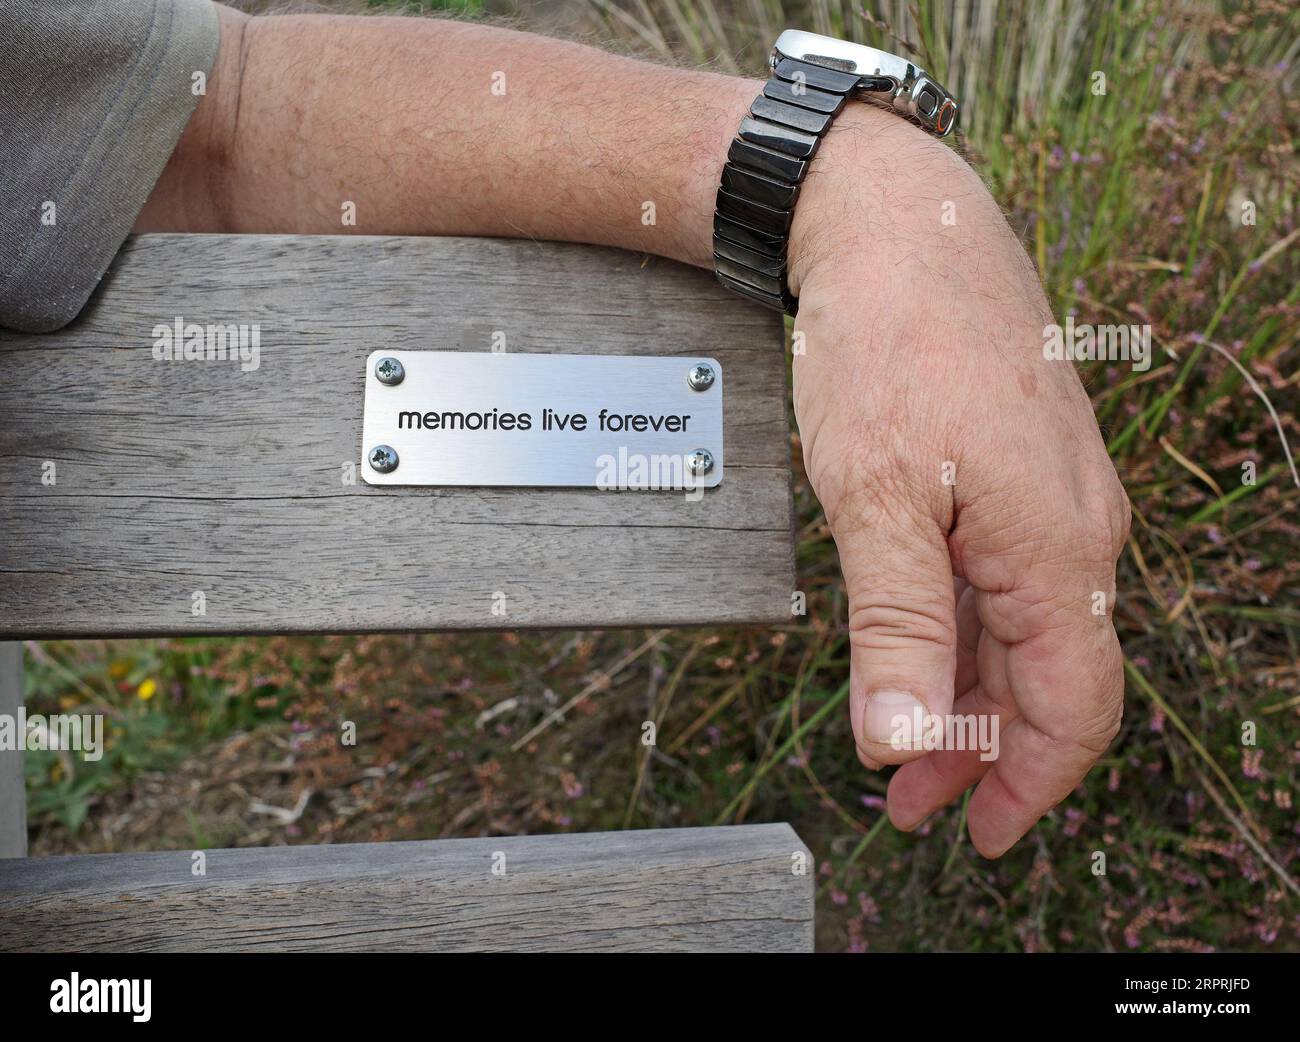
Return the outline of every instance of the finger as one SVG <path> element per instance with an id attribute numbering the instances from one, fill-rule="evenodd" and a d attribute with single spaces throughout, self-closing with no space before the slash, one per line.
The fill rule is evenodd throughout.
<path id="1" fill-rule="evenodd" d="M 1113 628 L 1108 620 L 1104 630 L 1072 634 L 1068 628 L 1052 630 L 1007 647 L 1007 674 L 1021 714 L 1002 733 L 1000 756 L 977 786 L 968 808 L 968 829 L 976 849 L 987 858 L 1000 856 L 1076 787 L 1117 734 L 1122 716 L 1123 675 L 1121 650 Z"/>
<path id="2" fill-rule="evenodd" d="M 953 702 L 957 647 L 953 579 L 945 535 L 934 521 L 918 515 L 912 508 L 862 496 L 850 520 L 840 510 L 832 524 L 848 592 L 851 657 L 851 723 L 861 757 L 880 763 L 901 763 L 923 754 L 918 746 L 928 714 L 947 715 Z"/>
<path id="3" fill-rule="evenodd" d="M 887 809 L 892 823 L 904 832 L 913 830 L 935 811 L 956 799 L 985 775 L 1000 752 L 1000 735 L 1018 712 L 1005 676 L 1006 646 L 986 634 L 980 641 L 978 660 L 979 684 L 958 696 L 953 708 L 954 722 L 971 721 L 971 726 L 959 724 L 954 733 L 976 735 L 981 740 L 961 748 L 936 750 L 916 761 L 902 766 L 890 780 L 887 795 Z M 962 606 L 959 602 L 958 631 L 962 630 Z M 974 611 L 973 597 L 969 603 Z"/>
<path id="4" fill-rule="evenodd" d="M 954 593 L 956 601 L 956 627 L 957 649 L 954 694 L 958 700 L 978 682 L 977 655 L 982 624 L 979 619 L 976 604 L 976 591 L 964 579 L 956 578 L 954 582 Z"/>
<path id="5" fill-rule="evenodd" d="M 932 751 L 918 760 L 902 765 L 890 780 L 887 791 L 887 810 L 892 824 L 901 831 L 911 831 L 918 827 L 933 813 L 954 800 L 982 778 L 992 765 L 977 748 L 959 750 L 945 749 Z M 956 701 L 953 711 L 954 717 L 972 717 L 989 721 L 1000 716 L 997 707 L 991 703 L 980 689 L 976 688 Z"/>
<path id="6" fill-rule="evenodd" d="M 1115 560 L 1123 545 L 1127 525 L 1125 500 L 1110 486 L 1095 480 L 1096 467 L 1040 469 L 1033 484 L 1004 494 L 999 511 L 966 510 L 950 540 L 962 575 L 975 586 L 977 611 L 985 631 L 980 639 L 1003 644 L 1003 682 L 1018 711 L 1001 736 L 1000 756 L 976 786 L 968 808 L 968 829 L 978 851 L 988 857 L 998 857 L 1076 786 L 1117 733 L 1122 712 L 1122 658 L 1109 614 L 1113 604 Z"/>

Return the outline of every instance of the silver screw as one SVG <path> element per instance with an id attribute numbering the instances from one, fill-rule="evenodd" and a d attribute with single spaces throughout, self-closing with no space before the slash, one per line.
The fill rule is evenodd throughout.
<path id="1" fill-rule="evenodd" d="M 707 474 L 713 469 L 714 461 L 712 454 L 706 449 L 698 449 L 686 456 L 687 466 L 692 475 L 699 477 Z"/>
<path id="2" fill-rule="evenodd" d="M 389 473 L 397 468 L 399 460 L 396 450 L 386 445 L 380 445 L 371 449 L 368 455 L 368 461 L 373 470 L 379 473 Z"/>
<path id="3" fill-rule="evenodd" d="M 711 365 L 704 363 L 697 363 L 688 370 L 687 381 L 689 386 L 696 391 L 703 391 L 712 386 L 715 380 L 715 372 Z"/>
<path id="4" fill-rule="evenodd" d="M 375 374 L 381 383 L 391 386 L 399 384 L 404 380 L 405 374 L 403 364 L 394 357 L 383 357 L 377 361 L 375 368 Z"/>

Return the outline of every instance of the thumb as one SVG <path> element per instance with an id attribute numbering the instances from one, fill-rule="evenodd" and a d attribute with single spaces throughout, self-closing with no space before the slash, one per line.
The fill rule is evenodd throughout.
<path id="1" fill-rule="evenodd" d="M 851 658 L 850 707 L 852 727 L 860 759 L 870 768 L 909 761 L 925 754 L 920 742 L 929 716 L 946 716 L 952 709 L 957 650 L 954 585 L 946 534 L 936 521 L 912 506 L 875 501 L 851 520 L 832 526 L 848 593 Z"/>

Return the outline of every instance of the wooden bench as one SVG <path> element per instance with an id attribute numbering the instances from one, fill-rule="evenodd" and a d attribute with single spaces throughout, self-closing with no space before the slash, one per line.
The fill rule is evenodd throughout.
<path id="1" fill-rule="evenodd" d="M 84 314 L 53 336 L 0 335 L 0 639 L 770 623 L 789 620 L 794 581 L 786 379 L 779 318 L 729 296 L 705 272 L 617 251 L 557 244 L 477 239 L 148 235 L 128 241 Z M 0 948 L 745 948 L 810 948 L 813 875 L 795 868 L 808 854 L 788 826 L 207 851 L 207 875 L 190 876 L 190 852 L 0 861 Z M 693 503 L 679 495 L 574 489 L 379 487 L 359 479 L 364 361 L 374 349 L 489 351 L 503 339 L 508 352 L 714 356 L 725 372 L 726 480 Z M 232 361 L 164 361 L 153 357 L 154 326 L 184 322 L 257 324 L 261 337 L 256 371 Z M 26 840 L 21 753 L 0 753 L 0 855 L 23 856 Z M 21 645 L 0 645 L 0 714 L 21 704 Z M 500 878 L 483 867 L 486 854 L 501 851 L 511 869 Z"/>
<path id="2" fill-rule="evenodd" d="M 205 876 L 194 877 L 194 854 L 188 851 L 23 859 L 0 863 L 0 951 L 187 951 L 684 950 L 807 950 L 812 943 L 812 872 L 792 874 L 792 859 L 805 850 L 788 824 L 203 851 Z"/>

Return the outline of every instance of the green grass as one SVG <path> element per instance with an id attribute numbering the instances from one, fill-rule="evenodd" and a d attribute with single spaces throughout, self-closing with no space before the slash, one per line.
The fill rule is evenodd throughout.
<path id="1" fill-rule="evenodd" d="M 1149 373 L 1098 363 L 1082 372 L 1136 515 L 1132 538 L 1120 565 L 1116 619 L 1126 651 L 1127 709 L 1123 732 L 1084 784 L 1003 860 L 986 863 L 969 847 L 961 802 L 904 836 L 883 821 L 884 777 L 864 773 L 853 754 L 844 704 L 847 663 L 844 596 L 832 544 L 793 447 L 801 530 L 797 568 L 810 613 L 777 630 L 46 644 L 32 667 L 32 708 L 100 704 L 118 724 L 101 767 L 69 774 L 52 753 L 29 757 L 34 849 L 42 852 L 264 842 L 309 842 L 789 820 L 818 855 L 819 945 L 870 950 L 1300 949 L 1300 829 L 1295 804 L 1300 763 L 1300 628 L 1297 490 L 1280 435 L 1296 444 L 1298 288 L 1295 64 L 1298 16 L 1284 4 L 1002 3 L 878 3 L 870 21 L 851 3 L 589 2 L 582 25 L 624 49 L 756 74 L 771 39 L 789 24 L 913 53 L 964 101 L 962 147 L 983 173 L 1041 271 L 1056 313 L 1085 322 L 1150 322 L 1157 350 Z M 255 801 L 291 808 L 302 791 L 313 793 L 299 821 L 282 826 L 250 808 Z M 621 662 L 610 679 L 514 751 L 548 714 Z M 1276 410 L 1282 433 L 1261 398 L 1211 341 L 1245 365 Z M 357 747 L 339 747 L 340 721 L 357 723 Z M 644 722 L 657 723 L 656 747 L 641 745 Z M 1093 71 L 1106 72 L 1107 94 L 1091 93 Z M 1255 202 L 1257 223 L 1241 224 L 1242 201 Z M 1243 723 L 1254 724 L 1257 745 L 1243 746 Z M 1092 874 L 1095 852 L 1106 854 L 1106 875 Z M 158 693 L 142 701 L 138 685 L 152 678 Z M 1242 463 L 1251 461 L 1258 481 L 1243 485 Z"/>

